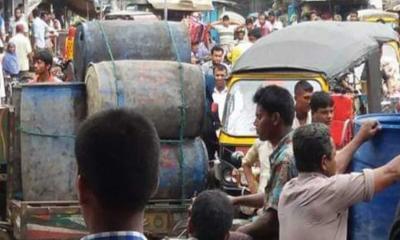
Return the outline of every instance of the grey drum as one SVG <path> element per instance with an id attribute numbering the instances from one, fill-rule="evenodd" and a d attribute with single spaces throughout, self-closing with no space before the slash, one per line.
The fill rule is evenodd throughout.
<path id="1" fill-rule="evenodd" d="M 181 67 L 177 62 L 165 61 L 144 61 L 123 60 L 119 61 L 115 61 L 116 73 L 115 77 L 112 62 L 103 62 L 91 65 L 88 70 L 86 78 L 87 94 L 88 115 L 107 109 L 118 107 L 130 107 L 142 113 L 153 121 L 161 139 L 177 139 L 180 135 L 180 125 L 185 122 L 184 137 L 192 138 L 199 136 L 205 115 L 205 85 L 202 73 L 199 67 L 194 65 L 184 63 Z M 185 118 L 181 118 L 181 108 L 185 102 L 186 115 Z M 181 83 L 180 74 L 182 74 L 183 85 Z"/>
<path id="2" fill-rule="evenodd" d="M 129 59 L 148 60 L 166 60 L 177 61 L 179 56 L 181 61 L 190 63 L 191 55 L 191 48 L 187 26 L 182 23 L 178 23 L 159 21 L 128 21 L 117 20 L 113 21 L 92 21 L 78 26 L 75 37 L 74 46 L 74 62 L 76 81 L 83 81 L 88 67 L 89 63 L 96 63 L 111 60 L 108 45 L 115 60 L 125 60 Z"/>

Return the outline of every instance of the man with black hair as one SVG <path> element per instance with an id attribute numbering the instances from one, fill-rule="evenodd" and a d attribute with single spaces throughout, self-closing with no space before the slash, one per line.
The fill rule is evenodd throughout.
<path id="1" fill-rule="evenodd" d="M 21 8 L 17 7 L 14 11 L 14 16 L 10 19 L 9 28 L 9 32 L 11 36 L 15 36 L 17 33 L 17 28 L 16 30 L 17 25 L 23 25 L 22 32 L 25 36 L 28 36 L 29 28 L 28 24 L 23 14 L 23 12 Z"/>
<path id="2" fill-rule="evenodd" d="M 262 37 L 261 30 L 260 28 L 255 28 L 250 31 L 249 30 L 248 36 L 249 42 L 254 43 L 259 39 Z"/>
<path id="3" fill-rule="evenodd" d="M 295 109 L 295 117 L 293 127 L 294 129 L 300 126 L 306 125 L 311 123 L 312 118 L 310 110 L 310 100 L 314 90 L 312 85 L 306 80 L 302 80 L 298 82 L 297 82 L 294 89 L 294 97 L 296 102 Z"/>
<path id="4" fill-rule="evenodd" d="M 258 18 L 255 24 L 255 28 L 260 28 L 261 30 L 261 35 L 264 36 L 265 36 L 272 32 L 272 25 L 267 19 L 267 17 L 265 13 L 263 12 L 261 13 L 259 13 Z"/>
<path id="5" fill-rule="evenodd" d="M 296 130 L 293 137 L 293 148 L 297 168 L 300 176 L 289 181 L 285 186 L 280 196 L 278 211 L 280 226 L 280 239 L 285 240 L 299 239 L 316 240 L 323 239 L 322 235 L 337 240 L 343 240 L 347 239 L 348 208 L 359 202 L 371 200 L 374 194 L 383 190 L 400 179 L 400 155 L 385 165 L 375 169 L 366 169 L 360 173 L 344 174 L 351 161 L 342 161 L 335 157 L 336 150 L 327 126 L 323 124 L 309 124 Z M 373 136 L 376 129 L 368 129 L 368 126 L 363 126 L 368 136 Z"/>
<path id="6" fill-rule="evenodd" d="M 51 70 L 53 62 L 53 57 L 51 53 L 47 50 L 40 50 L 35 54 L 34 58 L 35 78 L 29 81 L 29 83 L 41 83 L 45 82 L 50 83 L 57 83 L 62 82 L 61 80 L 56 77 L 52 75 Z"/>
<path id="7" fill-rule="evenodd" d="M 234 35 L 235 31 L 238 27 L 243 25 L 241 23 L 234 20 L 231 20 L 228 15 L 224 15 L 221 20 L 214 22 L 209 25 L 210 27 L 215 29 L 218 32 L 220 41 L 220 46 L 224 49 L 226 53 L 230 51 L 234 44 Z"/>
<path id="8" fill-rule="evenodd" d="M 49 30 L 50 28 L 46 22 L 48 18 L 48 14 L 45 12 L 42 12 L 38 13 L 39 16 L 37 16 L 34 18 L 32 26 L 33 28 L 34 45 L 35 49 L 39 49 L 37 50 L 44 49 L 46 46 L 46 34 Z M 36 11 L 35 14 L 37 14 L 37 13 Z"/>
<path id="9" fill-rule="evenodd" d="M 141 240 L 147 239 L 143 234 L 144 208 L 150 198 L 156 191 L 158 184 L 160 148 L 158 135 L 153 124 L 142 115 L 132 110 L 122 109 L 113 109 L 93 115 L 83 123 L 79 130 L 76 140 L 75 148 L 78 170 L 77 185 L 79 200 L 87 227 L 91 235 L 81 240 L 110 240 L 114 239 Z"/>
<path id="10" fill-rule="evenodd" d="M 218 116 L 221 123 L 222 119 L 223 113 L 224 112 L 225 102 L 228 91 L 227 87 L 226 86 L 226 82 L 228 74 L 228 70 L 227 69 L 224 65 L 220 64 L 219 64 L 214 67 L 214 72 L 215 86 L 214 90 L 212 94 L 213 102 L 218 104 Z"/>
<path id="11" fill-rule="evenodd" d="M 258 208 L 264 207 L 264 213 L 254 222 L 239 228 L 238 231 L 245 233 L 256 239 L 279 239 L 279 225 L 277 212 L 280 193 L 285 183 L 297 175 L 297 171 L 295 167 L 291 139 L 291 133 L 295 110 L 293 98 L 288 90 L 281 87 L 272 85 L 259 89 L 254 96 L 254 101 L 257 105 L 256 110 L 256 119 L 254 123 L 258 135 L 261 141 L 269 141 L 273 147 L 273 151 L 270 157 L 270 161 L 271 177 L 265 189 L 265 193 L 260 193 L 244 196 L 232 197 L 231 200 L 234 205 L 243 205 Z"/>
<path id="12" fill-rule="evenodd" d="M 349 13 L 348 18 L 347 20 L 350 21 L 359 21 L 358 12 L 357 10 L 353 10 Z"/>
<path id="13" fill-rule="evenodd" d="M 233 207 L 225 193 L 217 190 L 208 190 L 201 193 L 195 200 L 192 207 L 188 227 L 189 234 L 198 240 L 225 240 L 229 238 L 229 231 L 232 227 L 233 215 Z"/>
<path id="14" fill-rule="evenodd" d="M 272 32 L 275 31 L 283 29 L 283 23 L 278 19 L 277 18 L 276 14 L 275 12 L 271 10 L 268 14 L 268 19 L 272 26 Z"/>
<path id="15" fill-rule="evenodd" d="M 218 46 L 214 46 L 211 50 L 211 60 L 203 64 L 202 67 L 203 74 L 206 75 L 213 76 L 214 74 L 214 67 L 219 64 L 222 64 L 227 68 L 228 72 L 228 76 L 230 73 L 230 68 L 224 63 L 223 62 L 224 58 L 224 54 L 225 52 L 223 48 Z"/>
<path id="16" fill-rule="evenodd" d="M 312 115 L 312 122 L 315 123 L 322 123 L 328 126 L 328 128 L 331 124 L 333 118 L 334 106 L 334 102 L 332 98 L 329 93 L 321 91 L 314 93 L 311 98 L 310 104 Z"/>

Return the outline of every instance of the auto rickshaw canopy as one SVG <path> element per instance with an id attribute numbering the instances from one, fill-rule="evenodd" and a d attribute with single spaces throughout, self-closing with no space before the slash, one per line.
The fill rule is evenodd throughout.
<path id="1" fill-rule="evenodd" d="M 253 71 L 300 70 L 324 74 L 328 81 L 334 79 L 338 78 L 347 73 L 353 68 L 368 59 L 371 53 L 379 51 L 379 46 L 381 43 L 398 40 L 396 33 L 388 26 L 378 23 L 356 22 L 309 22 L 291 26 L 275 32 L 261 39 L 257 42 L 241 56 L 233 68 L 233 74 Z"/>
<path id="2" fill-rule="evenodd" d="M 375 22 L 381 19 L 382 20 L 388 23 L 397 23 L 398 19 L 398 15 L 395 13 L 377 9 L 365 9 L 363 10 L 359 10 L 358 12 L 358 16 L 361 22 L 362 21 Z"/>

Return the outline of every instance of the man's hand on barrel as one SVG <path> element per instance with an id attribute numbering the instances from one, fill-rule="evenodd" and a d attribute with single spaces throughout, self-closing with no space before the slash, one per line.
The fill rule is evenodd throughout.
<path id="1" fill-rule="evenodd" d="M 359 133 L 355 136 L 357 137 L 363 142 L 364 142 L 374 137 L 381 128 L 381 127 L 378 121 L 367 121 L 363 123 L 362 124 Z"/>

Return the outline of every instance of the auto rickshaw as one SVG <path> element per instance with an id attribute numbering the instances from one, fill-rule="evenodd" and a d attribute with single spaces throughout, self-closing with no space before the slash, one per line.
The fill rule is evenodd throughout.
<path id="1" fill-rule="evenodd" d="M 399 17 L 397 13 L 390 12 L 382 10 L 376 9 L 366 9 L 362 10 L 358 10 L 358 16 L 360 21 L 371 22 L 381 22 L 390 26 L 393 28 L 397 27 L 399 24 Z"/>
<path id="2" fill-rule="evenodd" d="M 219 137 L 221 162 L 227 162 L 235 167 L 239 167 L 241 162 L 231 156 L 238 156 L 235 152 L 240 151 L 244 153 L 255 141 L 257 137 L 253 123 L 255 119 L 255 112 L 256 106 L 252 101 L 252 97 L 258 88 L 268 85 L 278 85 L 288 89 L 293 95 L 295 84 L 300 80 L 308 80 L 313 86 L 315 91 L 330 91 L 345 77 L 354 72 L 357 67 L 363 64 L 367 66 L 365 70 L 367 87 L 362 95 L 368 100 L 365 107 L 369 113 L 381 112 L 381 72 L 380 68 L 381 44 L 394 42 L 398 45 L 396 33 L 392 29 L 383 27 L 381 24 L 371 23 L 308 22 L 285 28 L 261 39 L 241 56 L 233 68 L 232 75 L 227 84 L 228 92 L 222 122 L 222 126 Z M 347 114 L 338 119 L 337 137 L 339 142 L 349 138 L 349 132 L 345 129 L 351 129 L 351 121 L 354 116 L 352 103 Z M 221 164 L 222 173 L 220 173 L 223 187 L 229 190 L 237 183 L 230 175 L 229 168 Z M 344 111 L 340 107 L 336 106 L 336 111 Z M 348 97 L 340 94 L 339 98 Z"/>

